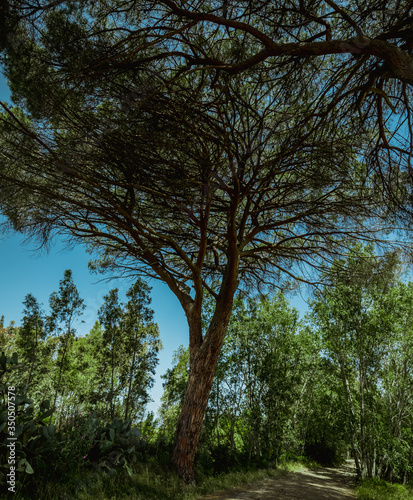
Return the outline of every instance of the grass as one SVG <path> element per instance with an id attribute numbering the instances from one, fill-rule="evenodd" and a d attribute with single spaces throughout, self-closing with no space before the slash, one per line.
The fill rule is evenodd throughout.
<path id="1" fill-rule="evenodd" d="M 360 482 L 360 483 L 356 488 L 357 500 L 413 500 L 413 488 L 408 486 L 404 486 L 400 484 L 391 484 L 383 480 L 372 479 L 368 479 Z"/>
<path id="2" fill-rule="evenodd" d="M 184 485 L 172 471 L 163 469 L 156 464 L 142 464 L 135 467 L 131 476 L 123 472 L 114 476 L 98 473 L 86 473 L 78 477 L 71 486 L 55 483 L 44 484 L 39 497 L 43 500 L 89 500 L 93 499 L 110 500 L 196 500 L 205 495 L 243 485 L 255 481 L 271 477 L 280 477 L 303 468 L 304 464 L 296 463 L 285 463 L 278 468 L 272 468 L 246 471 L 232 472 L 215 476 L 199 476 L 197 485 Z"/>

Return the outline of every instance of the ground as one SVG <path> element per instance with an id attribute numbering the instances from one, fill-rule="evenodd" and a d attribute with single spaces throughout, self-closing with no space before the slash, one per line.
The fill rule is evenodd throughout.
<path id="1" fill-rule="evenodd" d="M 207 496 L 202 498 L 202 500 L 352 500 L 356 499 L 354 491 L 355 475 L 354 462 L 349 460 L 342 467 L 328 468 L 321 468 L 313 470 L 304 470 L 278 478 L 270 478 L 260 481 L 252 483 L 246 486 Z"/>

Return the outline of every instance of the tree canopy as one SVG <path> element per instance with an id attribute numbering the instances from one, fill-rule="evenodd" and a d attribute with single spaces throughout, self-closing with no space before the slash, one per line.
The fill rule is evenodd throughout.
<path id="1" fill-rule="evenodd" d="M 301 79 L 318 82 L 318 93 L 312 98 L 319 114 L 330 115 L 338 106 L 347 112 L 357 112 L 374 124 L 377 134 L 372 141 L 376 156 L 386 155 L 402 156 L 410 166 L 411 130 L 411 86 L 413 82 L 412 37 L 412 4 L 411 0 L 338 2 L 330 0 L 277 2 L 266 0 L 242 1 L 219 0 L 207 2 L 203 0 L 119 1 L 94 2 L 31 0 L 12 0 L 2 10 L 2 44 L 7 48 L 8 58 L 6 63 L 16 79 L 11 86 L 16 96 L 30 97 L 31 104 L 38 108 L 34 81 L 40 78 L 44 84 L 53 76 L 65 81 L 65 86 L 80 90 L 105 87 L 109 76 L 112 81 L 120 75 L 131 75 L 151 65 L 152 78 L 165 77 L 163 69 L 173 70 L 174 75 L 209 74 L 213 86 L 224 88 L 229 78 L 249 70 L 263 74 L 268 81 L 282 82 L 288 95 Z M 40 66 L 33 60 L 32 41 L 37 43 L 37 57 L 42 61 Z M 398 120 L 410 129 L 407 137 L 396 124 Z M 147 86 L 139 90 L 139 95 L 151 93 Z M 131 101 L 126 93 L 126 103 Z M 65 38 L 60 37 L 64 28 Z"/>

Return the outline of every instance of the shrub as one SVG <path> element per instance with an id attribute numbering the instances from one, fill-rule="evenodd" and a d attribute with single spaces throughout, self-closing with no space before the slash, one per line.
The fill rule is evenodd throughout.
<path id="1" fill-rule="evenodd" d="M 399 484 L 391 484 L 383 480 L 373 479 L 367 479 L 360 482 L 356 489 L 357 497 L 358 500 L 413 500 L 413 492 L 409 488 Z"/>

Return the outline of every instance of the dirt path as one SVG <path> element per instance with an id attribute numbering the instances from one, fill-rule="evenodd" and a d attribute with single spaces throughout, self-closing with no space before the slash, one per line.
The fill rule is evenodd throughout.
<path id="1" fill-rule="evenodd" d="M 345 465 L 335 468 L 322 468 L 314 470 L 305 470 L 282 477 L 278 478 L 270 478 L 249 484 L 249 485 L 212 495 L 202 497 L 202 500 L 355 500 L 354 487 L 355 472 L 353 461 L 347 461 Z"/>

